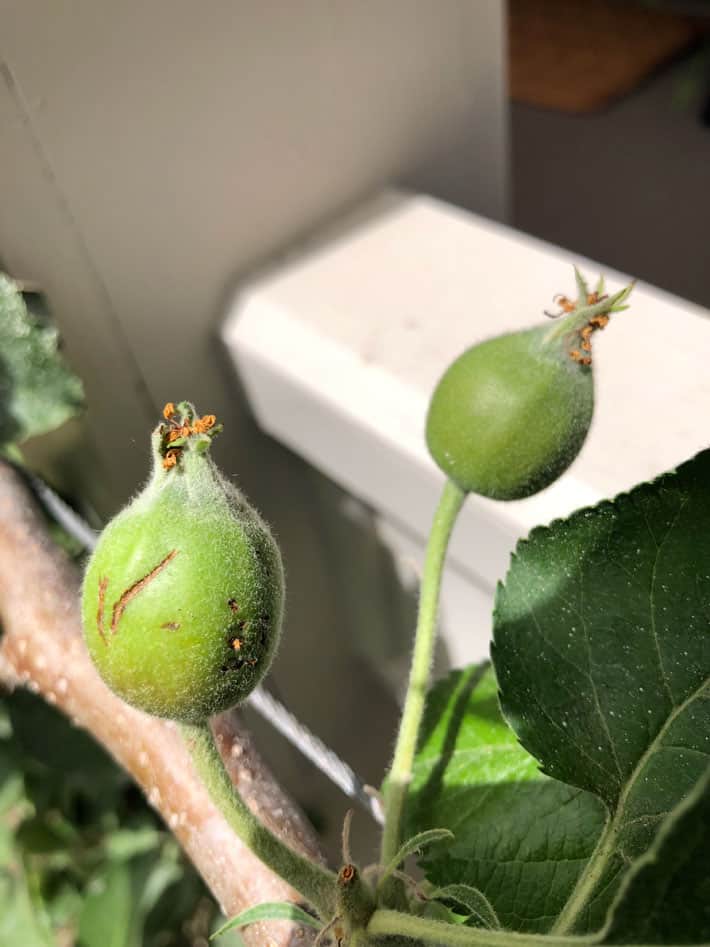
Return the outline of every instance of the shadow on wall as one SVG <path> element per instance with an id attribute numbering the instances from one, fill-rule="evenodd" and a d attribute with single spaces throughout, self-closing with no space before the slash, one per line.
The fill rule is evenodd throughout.
<path id="1" fill-rule="evenodd" d="M 704 13 L 702 17 L 672 17 L 672 7 L 653 10 L 614 0 L 514 0 L 511 10 L 518 10 L 523 26 L 529 18 L 526 9 L 566 8 L 566 15 L 558 17 L 556 30 L 547 30 L 545 44 L 528 42 L 538 34 L 528 32 L 525 44 L 511 40 L 513 224 L 520 229 L 585 255 L 710 308 L 710 282 L 707 265 L 707 222 L 710 215 L 710 128 L 702 113 L 710 101 L 710 13 L 706 5 L 678 5 Z M 637 25 L 608 33 L 619 17 Z M 576 54 L 575 66 L 570 74 L 560 66 Z M 606 56 L 611 42 L 613 62 L 608 70 Z M 546 68 L 534 71 L 542 56 Z"/>

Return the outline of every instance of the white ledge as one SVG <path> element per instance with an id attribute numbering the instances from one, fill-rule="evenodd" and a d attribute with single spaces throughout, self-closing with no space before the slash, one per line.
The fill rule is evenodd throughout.
<path id="1" fill-rule="evenodd" d="M 402 196 L 372 203 L 352 226 L 345 223 L 333 238 L 242 289 L 226 321 L 223 332 L 260 426 L 365 502 L 418 545 L 423 544 L 444 478 L 428 456 L 423 435 L 426 407 L 431 390 L 450 360 L 479 339 L 539 322 L 556 292 L 575 293 L 572 263 L 577 263 L 591 282 L 603 271 L 611 293 L 631 279 L 577 255 L 423 196 Z M 573 467 L 551 487 L 526 501 L 498 503 L 472 496 L 467 502 L 452 540 L 453 567 L 489 598 L 498 579 L 503 578 L 514 542 L 533 527 L 615 494 L 678 464 L 707 445 L 710 438 L 710 325 L 703 310 L 640 282 L 633 290 L 630 310 L 615 317 L 607 331 L 595 338 L 596 411 L 591 435 Z"/>

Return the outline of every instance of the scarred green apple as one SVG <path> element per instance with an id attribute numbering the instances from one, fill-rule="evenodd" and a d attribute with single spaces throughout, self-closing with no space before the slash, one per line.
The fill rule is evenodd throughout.
<path id="1" fill-rule="evenodd" d="M 212 438 L 219 429 L 213 416 L 198 417 L 192 404 L 166 405 L 164 419 L 152 436 L 154 468 L 147 486 L 107 525 L 87 566 L 82 590 L 82 612 L 85 640 L 94 663 L 107 684 L 127 702 L 149 713 L 186 722 L 199 722 L 243 700 L 264 676 L 274 655 L 280 635 L 284 587 L 283 570 L 279 550 L 269 530 L 238 489 L 223 478 L 208 454 Z"/>

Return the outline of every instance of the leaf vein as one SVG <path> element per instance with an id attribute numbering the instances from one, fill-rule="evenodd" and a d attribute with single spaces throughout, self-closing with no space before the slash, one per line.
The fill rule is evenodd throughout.
<path id="1" fill-rule="evenodd" d="M 579 593 L 580 599 L 580 609 L 579 618 L 581 623 L 586 645 L 589 670 L 589 679 L 591 684 L 594 702 L 597 713 L 608 742 L 617 771 L 620 782 L 624 781 L 616 745 L 614 741 L 606 718 L 602 709 L 597 686 L 592 670 L 592 653 L 588 627 L 584 614 L 584 578 L 580 575 Z"/>
<path id="2" fill-rule="evenodd" d="M 660 543 L 656 539 L 649 522 L 645 507 L 641 505 L 641 510 L 646 527 L 656 548 L 651 575 L 649 594 L 650 614 L 650 627 L 653 643 L 664 688 L 672 707 L 677 706 L 674 698 L 666 670 L 660 644 L 656 622 L 656 588 L 659 559 L 664 546 L 678 522 L 680 516 L 688 501 L 688 497 L 684 497 L 680 504 Z"/>

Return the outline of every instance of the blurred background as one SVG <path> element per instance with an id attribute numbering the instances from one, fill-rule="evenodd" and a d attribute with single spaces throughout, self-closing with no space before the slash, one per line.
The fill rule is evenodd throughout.
<path id="1" fill-rule="evenodd" d="M 370 0 L 224 0 L 109 3 L 105 0 L 0 0 L 0 269 L 33 287 L 62 336 L 64 357 L 85 385 L 87 409 L 80 419 L 25 446 L 26 459 L 97 526 L 124 504 L 146 477 L 149 433 L 165 402 L 189 398 L 226 425 L 214 453 L 272 524 L 283 549 L 288 575 L 287 629 L 269 687 L 369 782 L 378 785 L 390 751 L 416 602 L 416 565 L 382 540 L 375 513 L 287 446 L 260 433 L 219 333 L 234 299 L 254 280 L 298 257 L 382 193 L 423 193 L 631 274 L 701 306 L 710 307 L 710 4 L 697 0 Z M 264 755 L 335 851 L 346 802 L 336 789 L 253 713 L 246 711 Z M 45 710 L 14 697 L 4 734 L 29 733 L 13 759 L 40 785 L 49 773 L 62 799 L 33 798 L 34 812 L 51 813 L 63 805 L 87 806 L 66 759 L 44 758 L 32 729 L 35 717 L 46 730 Z M 189 918 L 173 930 L 161 920 L 145 943 L 196 943 L 201 935 Z M 108 775 L 110 807 L 130 820 L 141 803 Z M 360 858 L 370 858 L 376 831 L 362 824 Z M 78 899 L 65 915 L 75 917 L 94 864 L 73 888 Z M 170 843 L 153 833 L 129 860 Z M 77 926 L 67 920 L 63 944 L 75 943 Z M 89 825 L 103 819 L 96 799 Z M 86 925 L 77 943 L 93 943 Z"/>

